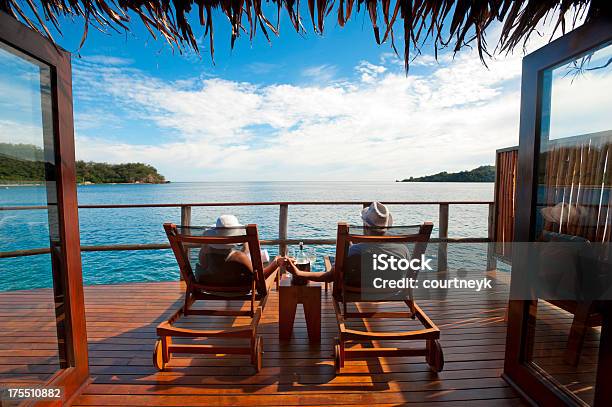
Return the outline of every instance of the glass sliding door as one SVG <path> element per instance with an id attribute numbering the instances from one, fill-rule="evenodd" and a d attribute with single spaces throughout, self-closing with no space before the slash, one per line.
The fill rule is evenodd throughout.
<path id="1" fill-rule="evenodd" d="M 544 93 L 538 164 L 538 191 L 535 209 L 535 239 L 541 241 L 574 241 L 577 250 L 582 245 L 600 251 L 599 243 L 609 244 L 612 231 L 612 107 L 612 93 L 601 90 L 612 89 L 612 43 L 607 43 L 558 66 L 544 71 L 542 85 Z M 553 298 L 539 298 L 533 322 L 535 326 L 529 354 L 531 361 L 554 378 L 557 382 L 583 402 L 592 405 L 594 401 L 598 355 L 602 326 L 600 302 L 595 299 L 596 292 L 581 292 L 581 299 L 574 298 L 576 290 L 593 290 L 587 285 L 599 278 L 597 266 L 588 270 L 578 261 L 577 267 L 549 270 L 548 277 L 554 285 Z M 569 261 L 580 254 L 571 252 L 565 254 Z M 601 288 L 605 282 L 597 282 Z M 587 272 L 595 276 L 584 276 Z"/>
<path id="2" fill-rule="evenodd" d="M 0 43 L 0 205 L 5 208 L 0 212 L 0 246 L 3 253 L 0 262 L 0 302 L 5 320 L 3 355 L 0 359 L 2 371 L 1 381 L 6 385 L 12 382 L 45 382 L 59 369 L 67 366 L 66 347 L 62 328 L 55 324 L 56 316 L 63 319 L 61 313 L 64 308 L 61 281 L 58 285 L 57 296 L 53 290 L 54 271 L 58 278 L 59 265 L 54 263 L 51 247 L 57 246 L 59 238 L 53 140 L 52 127 L 43 123 L 51 118 L 48 111 L 50 95 L 50 68 L 45 66 L 40 66 L 8 46 Z M 41 209 L 21 210 L 23 206 L 39 207 Z M 28 255 L 44 251 L 42 255 Z M 38 368 L 30 369 L 34 364 Z"/>
<path id="3" fill-rule="evenodd" d="M 85 329 L 76 194 L 70 70 L 70 56 L 5 14 L 0 13 L 0 330 L 0 388 L 19 387 L 61 387 L 60 401 L 56 399 L 57 394 L 47 394 L 51 401 L 62 402 L 68 400 L 88 377 L 86 333 Z"/>
<path id="4" fill-rule="evenodd" d="M 517 190 L 516 243 L 521 255 L 513 259 L 513 290 L 510 303 L 505 376 L 538 404 L 594 405 L 611 405 L 610 386 L 602 386 L 602 381 L 611 379 L 610 304 L 612 297 L 612 253 L 610 246 L 612 231 L 612 91 L 612 23 L 597 22 L 580 28 L 530 55 L 524 59 L 521 116 L 521 133 Z"/>

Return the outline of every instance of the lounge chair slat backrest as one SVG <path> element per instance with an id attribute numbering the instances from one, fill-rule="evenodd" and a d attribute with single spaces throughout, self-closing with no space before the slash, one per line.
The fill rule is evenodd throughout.
<path id="1" fill-rule="evenodd" d="M 334 281 L 333 292 L 333 296 L 339 300 L 343 297 L 344 283 L 344 273 L 350 244 L 355 243 L 379 243 L 383 244 L 394 243 L 413 243 L 414 247 L 411 254 L 411 258 L 418 258 L 425 253 L 433 228 L 433 223 L 427 222 L 420 225 L 396 227 L 387 228 L 390 230 L 414 229 L 417 233 L 378 235 L 365 234 L 365 228 L 357 226 L 352 227 L 345 223 L 338 223 Z"/>
<path id="2" fill-rule="evenodd" d="M 191 265 L 187 256 L 187 251 L 179 239 L 178 229 L 175 224 L 165 223 L 163 226 L 176 259 L 179 266 L 179 270 L 182 278 L 188 285 L 196 282 L 194 273 L 191 267 Z"/>
<path id="3" fill-rule="evenodd" d="M 261 248 L 258 234 L 257 225 L 248 225 L 246 231 L 247 234 L 252 264 L 257 290 L 263 295 L 267 294 L 267 289 L 262 258 L 261 255 Z"/>
<path id="4" fill-rule="evenodd" d="M 258 293 L 262 295 L 266 295 L 267 291 L 261 254 L 261 248 L 258 233 L 257 225 L 251 223 L 244 228 L 244 234 L 237 236 L 203 236 L 190 234 L 190 230 L 198 230 L 198 227 L 179 227 L 175 224 L 165 223 L 164 228 L 177 261 L 183 279 L 189 284 L 197 283 L 195 274 L 189 258 L 188 250 L 191 246 L 214 245 L 223 245 L 248 244 L 253 271 L 253 276 Z"/>

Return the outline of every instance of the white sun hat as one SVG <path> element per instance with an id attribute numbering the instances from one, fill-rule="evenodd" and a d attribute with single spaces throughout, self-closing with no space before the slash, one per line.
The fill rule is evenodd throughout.
<path id="1" fill-rule="evenodd" d="M 240 229 L 244 227 L 245 226 L 241 224 L 238 219 L 235 215 L 222 215 L 217 218 L 215 226 L 217 228 L 226 228 L 231 229 L 233 228 Z"/>
<path id="2" fill-rule="evenodd" d="M 214 235 L 227 237 L 234 236 L 238 236 L 245 235 L 245 230 L 244 225 L 240 223 L 237 217 L 233 215 L 222 215 L 217 218 L 216 223 L 213 230 Z M 233 244 L 211 244 L 210 247 L 217 249 L 230 249 L 237 246 Z"/>
<path id="3" fill-rule="evenodd" d="M 362 220 L 367 226 L 376 227 L 388 227 L 392 226 L 393 220 L 392 216 L 390 212 L 386 206 L 379 202 L 375 201 L 369 206 L 363 209 L 361 213 Z"/>

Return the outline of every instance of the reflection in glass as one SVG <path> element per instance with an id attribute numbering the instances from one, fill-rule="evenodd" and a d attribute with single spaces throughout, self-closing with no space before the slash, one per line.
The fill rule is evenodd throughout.
<path id="1" fill-rule="evenodd" d="M 566 267 L 547 268 L 548 275 L 539 277 L 547 280 L 550 290 L 574 290 L 579 298 L 583 282 L 599 278 L 603 287 L 610 278 L 611 268 L 586 263 L 579 253 L 585 247 L 590 247 L 591 255 L 595 249 L 594 261 L 609 265 L 610 257 L 609 243 L 612 231 L 612 118 L 610 111 L 612 104 L 612 93 L 601 90 L 612 89 L 612 44 L 605 45 L 573 60 L 544 72 L 543 77 L 543 95 L 541 109 L 541 136 L 538 166 L 538 187 L 537 191 L 535 241 L 568 243 L 578 250 L 554 254 L 557 261 L 564 263 Z M 551 300 L 543 291 L 531 310 L 532 324 L 526 351 L 528 358 L 576 397 L 589 404 L 593 403 L 601 322 L 598 301 L 576 300 Z M 605 270 L 595 274 L 594 270 Z"/>
<path id="2" fill-rule="evenodd" d="M 545 92 L 550 94 L 543 101 L 542 139 L 553 140 L 608 131 L 612 128 L 612 117 L 610 113 L 611 96 L 609 91 L 603 91 L 612 89 L 612 46 L 605 44 L 567 63 L 545 72 L 544 84 Z"/>
<path id="3" fill-rule="evenodd" d="M 0 340 L 0 388 L 12 383 L 44 383 L 60 369 L 69 366 L 65 336 L 64 289 L 57 203 L 50 68 L 0 42 L 0 208 L 0 311 L 3 315 L 3 334 Z M 42 209 L 19 209 L 19 207 L 42 207 Z"/>

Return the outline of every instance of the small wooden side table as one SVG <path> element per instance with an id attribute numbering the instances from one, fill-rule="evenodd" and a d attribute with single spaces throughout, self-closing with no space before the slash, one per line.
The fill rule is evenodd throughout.
<path id="1" fill-rule="evenodd" d="M 316 343 L 320 343 L 321 337 L 321 283 L 314 282 L 310 282 L 306 285 L 292 285 L 290 276 L 286 276 L 280 281 L 279 294 L 279 338 L 282 340 L 289 340 L 292 334 L 295 316 L 298 303 L 303 305 L 309 339 L 310 342 Z"/>

